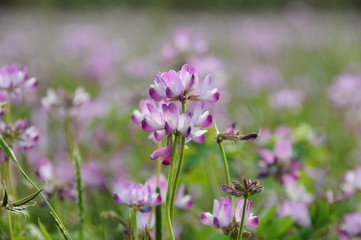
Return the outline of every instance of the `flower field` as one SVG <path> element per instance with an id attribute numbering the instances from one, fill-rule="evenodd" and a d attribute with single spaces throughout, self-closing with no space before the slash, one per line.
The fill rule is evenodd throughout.
<path id="1" fill-rule="evenodd" d="M 191 239 L 219 240 L 226 239 L 294 240 L 325 239 L 355 240 L 361 238 L 361 89 L 361 18 L 355 10 L 321 11 L 296 2 L 279 11 L 209 12 L 195 12 L 118 9 L 57 11 L 33 9 L 3 9 L 0 19 L 0 240 L 39 239 L 128 239 L 132 240 Z"/>

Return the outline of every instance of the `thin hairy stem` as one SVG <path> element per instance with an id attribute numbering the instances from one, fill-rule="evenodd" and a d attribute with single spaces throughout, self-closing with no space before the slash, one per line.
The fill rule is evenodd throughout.
<path id="1" fill-rule="evenodd" d="M 65 128 L 67 139 L 68 149 L 69 155 L 72 160 L 75 167 L 76 179 L 76 183 L 78 199 L 77 203 L 78 207 L 79 229 L 79 240 L 83 240 L 84 236 L 84 209 L 83 190 L 83 186 L 81 170 L 81 158 L 80 153 L 73 135 L 72 132 L 71 126 L 72 120 L 70 115 L 66 113 L 65 122 Z"/>
<path id="2" fill-rule="evenodd" d="M 172 157 L 169 169 L 168 178 L 168 183 L 166 197 L 166 209 L 167 227 L 169 232 L 169 236 L 171 240 L 175 240 L 174 233 L 172 225 L 171 213 L 170 210 L 171 210 L 170 206 L 171 194 L 171 190 L 173 175 L 174 168 L 175 162 L 175 157 L 178 141 L 179 136 L 178 133 L 176 133 L 172 144 Z"/>
<path id="3" fill-rule="evenodd" d="M 181 138 L 180 155 L 178 163 L 178 167 L 177 167 L 175 176 L 171 192 L 171 196 L 170 207 L 171 219 L 173 223 L 174 211 L 174 204 L 178 186 L 179 180 L 180 175 L 183 164 L 184 156 L 185 141 L 185 137 L 183 135 Z"/>
<path id="4" fill-rule="evenodd" d="M 224 168 L 226 178 L 227 182 L 227 185 L 231 186 L 231 181 L 229 172 L 228 163 L 224 147 L 221 141 L 218 141 L 220 142 L 216 142 L 218 143 L 219 147 L 222 157 Z"/>
<path id="5" fill-rule="evenodd" d="M 161 205 L 155 207 L 155 212 L 156 236 L 156 240 L 162 240 L 162 210 Z M 160 161 L 157 161 L 157 168 L 156 183 L 157 189 L 156 187 L 156 191 L 159 195 L 160 193 L 160 179 L 161 169 L 161 165 Z M 158 143 L 158 147 L 161 147 L 160 142 Z"/>
<path id="6" fill-rule="evenodd" d="M 241 240 L 242 238 L 243 233 L 244 229 L 245 215 L 246 215 L 247 199 L 248 198 L 247 193 L 244 197 L 244 203 L 242 213 L 242 217 L 241 222 L 238 233 L 237 240 Z"/>

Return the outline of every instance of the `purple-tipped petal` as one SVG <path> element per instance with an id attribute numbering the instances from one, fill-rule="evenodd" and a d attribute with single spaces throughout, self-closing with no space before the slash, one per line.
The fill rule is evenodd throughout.
<path id="1" fill-rule="evenodd" d="M 166 135 L 164 132 L 165 131 L 155 131 L 154 134 L 154 139 L 158 142 L 162 140 Z"/>
<path id="2" fill-rule="evenodd" d="M 150 156 L 151 159 L 153 160 L 165 155 L 169 152 L 169 148 L 168 146 L 166 147 L 161 147 L 155 150 Z"/>
<path id="3" fill-rule="evenodd" d="M 250 229 L 254 229 L 258 227 L 259 219 L 257 216 L 252 216 L 252 218 L 251 216 L 245 224 L 245 228 L 246 227 Z"/>
<path id="4" fill-rule="evenodd" d="M 168 123 L 169 122 L 165 122 L 165 133 L 168 135 L 172 133 L 174 129 L 172 129 Z"/>
<path id="5" fill-rule="evenodd" d="M 168 98 L 172 98 L 176 97 L 175 93 L 168 87 L 166 89 L 166 95 Z"/>
<path id="6" fill-rule="evenodd" d="M 212 115 L 209 114 L 205 120 L 205 122 L 204 120 L 201 124 L 201 127 L 207 127 L 211 126 L 213 122 L 213 118 Z"/>
<path id="7" fill-rule="evenodd" d="M 157 129 L 155 129 L 150 125 L 146 119 L 144 119 L 143 121 L 142 119 L 141 126 L 142 124 L 142 129 L 146 132 L 153 132 Z"/>
<path id="8" fill-rule="evenodd" d="M 218 218 L 216 217 L 214 217 L 213 220 L 213 226 L 216 228 L 220 228 L 220 222 Z"/>
<path id="9" fill-rule="evenodd" d="M 149 94 L 152 99 L 156 101 L 160 101 L 164 98 L 163 97 L 162 98 L 152 86 L 150 89 L 149 87 Z"/>
<path id="10" fill-rule="evenodd" d="M 213 218 L 212 214 L 211 214 L 207 212 L 208 213 L 201 213 L 201 220 L 202 224 L 207 225 L 213 225 Z"/>
<path id="11" fill-rule="evenodd" d="M 190 125 L 186 130 L 187 131 L 181 133 L 185 136 L 183 137 L 187 137 L 185 138 L 189 137 L 190 134 L 192 129 Z"/>
<path id="12" fill-rule="evenodd" d="M 114 193 L 113 196 L 115 203 L 120 204 L 124 204 L 121 200 L 121 199 L 118 193 Z"/>
<path id="13" fill-rule="evenodd" d="M 235 132 L 237 124 L 238 123 L 234 122 L 230 124 L 224 132 L 225 133 L 238 135 L 239 134 L 235 134 Z"/>
<path id="14" fill-rule="evenodd" d="M 201 134 L 203 135 L 193 138 L 194 141 L 199 144 L 203 144 L 205 140 L 206 136 L 205 134 Z"/>
<path id="15" fill-rule="evenodd" d="M 218 91 L 212 95 L 208 100 L 208 101 L 213 103 L 218 101 L 220 98 L 220 92 Z"/>
<path id="16" fill-rule="evenodd" d="M 164 158 L 161 163 L 164 165 L 170 165 L 171 161 L 171 156 L 168 156 Z"/>

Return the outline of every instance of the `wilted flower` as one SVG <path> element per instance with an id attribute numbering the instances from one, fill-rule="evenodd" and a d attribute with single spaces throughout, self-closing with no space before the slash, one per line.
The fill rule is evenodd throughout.
<path id="1" fill-rule="evenodd" d="M 160 205 L 162 201 L 161 195 L 154 192 L 151 189 L 148 185 L 144 185 L 132 183 L 124 183 L 119 189 L 119 193 L 114 193 L 114 200 L 117 204 L 121 204 L 126 205 L 132 208 L 138 209 L 143 212 L 149 212 L 151 209 L 151 207 Z"/>
<path id="2" fill-rule="evenodd" d="M 219 101 L 220 93 L 217 88 L 212 88 L 210 87 L 212 79 L 211 75 L 207 75 L 198 93 L 194 92 L 198 85 L 198 75 L 195 67 L 187 64 L 185 64 L 178 73 L 173 70 L 168 71 L 170 72 L 164 72 L 160 73 L 155 77 L 154 84 L 150 85 L 149 93 L 152 99 L 156 101 L 166 100 L 167 101 L 179 101 L 184 102 L 188 100 L 197 100 L 204 101 L 215 102 Z"/>
<path id="3" fill-rule="evenodd" d="M 344 220 L 340 227 L 339 232 L 339 240 L 357 240 L 361 234 L 361 212 L 357 212 L 355 213 L 349 214 L 344 217 Z"/>
<path id="4" fill-rule="evenodd" d="M 236 210 L 234 213 L 234 207 L 233 207 L 231 198 L 227 197 L 221 197 L 219 202 L 218 200 L 214 200 L 213 207 L 213 213 L 205 212 L 207 213 L 201 213 L 201 220 L 204 225 L 213 225 L 215 228 L 220 229 L 227 235 L 231 232 L 238 232 L 238 227 L 242 218 L 242 214 L 244 199 L 239 200 L 237 204 Z M 251 229 L 255 229 L 258 225 L 258 217 L 254 216 L 251 210 L 252 202 L 248 201 L 246 206 L 245 227 Z M 233 222 L 235 216 L 235 220 L 233 224 Z"/>
<path id="5" fill-rule="evenodd" d="M 22 66 L 18 64 L 14 64 L 9 66 L 4 66 L 0 68 L 0 90 L 4 90 L 10 92 L 16 92 L 22 88 L 34 89 L 37 88 L 38 84 L 36 78 L 29 78 L 27 70 Z"/>
<path id="6" fill-rule="evenodd" d="M 236 128 L 237 123 L 235 122 L 233 122 L 227 127 L 225 131 L 220 133 L 218 131 L 217 136 L 217 142 L 219 143 L 223 141 L 224 140 L 243 140 L 252 141 L 256 139 L 260 134 L 261 133 L 253 133 L 242 136 L 240 136 L 240 132 Z"/>

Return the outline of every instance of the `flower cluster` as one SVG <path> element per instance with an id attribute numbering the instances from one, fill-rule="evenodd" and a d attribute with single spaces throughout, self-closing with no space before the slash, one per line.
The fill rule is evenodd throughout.
<path id="1" fill-rule="evenodd" d="M 238 227 L 242 218 L 242 212 L 244 204 L 244 199 L 239 200 L 235 212 L 232 202 L 231 198 L 227 197 L 221 197 L 219 201 L 215 199 L 213 203 L 213 213 L 206 212 L 201 214 L 201 222 L 205 225 L 212 225 L 216 228 L 221 230 L 227 235 L 234 232 L 234 235 L 237 235 Z M 249 229 L 255 229 L 258 225 L 258 217 L 251 213 L 252 202 L 248 200 L 246 208 L 245 223 L 245 227 Z"/>
<path id="2" fill-rule="evenodd" d="M 281 127 L 276 130 L 274 139 L 266 139 L 267 132 L 261 141 L 266 141 L 261 145 L 267 146 L 259 149 L 259 155 L 261 159 L 258 164 L 260 171 L 258 175 L 259 178 L 265 177 L 272 176 L 278 181 L 282 182 L 284 177 L 291 176 L 297 179 L 299 176 L 298 170 L 302 168 L 302 164 L 299 158 L 295 155 L 294 146 L 295 141 L 293 136 L 289 129 L 285 127 Z"/>
<path id="3" fill-rule="evenodd" d="M 288 200 L 285 201 L 278 206 L 277 216 L 279 217 L 290 216 L 295 223 L 301 226 L 308 226 L 311 224 L 311 220 L 309 212 L 309 205 L 314 200 L 314 196 L 308 192 L 306 190 L 303 184 L 292 177 L 288 176 L 289 177 L 284 177 L 283 182 L 285 190 Z M 298 211 L 294 211 L 294 209 L 298 209 Z"/>
<path id="4" fill-rule="evenodd" d="M 25 119 L 20 119 L 22 120 L 18 120 L 14 123 L 7 123 L 0 121 L 0 132 L 4 139 L 6 139 L 10 142 L 14 143 L 23 149 L 26 150 L 33 148 L 37 142 L 39 137 L 39 133 L 38 129 L 34 126 L 29 125 L 27 120 Z"/>
<path id="5" fill-rule="evenodd" d="M 126 205 L 132 208 L 134 208 L 143 212 L 149 212 L 153 206 L 157 206 L 162 203 L 162 199 L 161 195 L 151 190 L 150 186 L 146 185 L 131 183 L 125 183 L 120 188 L 119 193 L 114 193 L 113 198 L 114 196 L 114 201 L 118 204 Z"/>
<path id="6" fill-rule="evenodd" d="M 19 92 L 21 88 L 33 89 L 37 88 L 38 84 L 38 82 L 36 78 L 30 78 L 28 74 L 28 71 L 22 66 L 18 64 L 13 64 L 9 66 L 4 66 L 0 68 L 0 90 L 4 90 L 8 92 L 12 92 L 17 93 Z"/>
<path id="7" fill-rule="evenodd" d="M 211 88 L 212 76 L 207 74 L 199 91 L 195 91 L 198 86 L 199 78 L 195 67 L 187 64 L 182 66 L 181 71 L 177 72 L 173 70 L 166 72 L 162 72 L 157 74 L 154 80 L 154 84 L 150 85 L 149 93 L 152 99 L 156 101 L 166 100 L 167 101 L 171 101 L 178 100 L 182 102 L 189 100 L 193 100 L 215 102 L 219 101 L 220 93 L 217 88 Z"/>
<path id="8" fill-rule="evenodd" d="M 140 184 L 130 183 L 124 183 L 118 190 L 119 193 L 114 193 L 114 199 L 116 203 L 126 205 L 130 207 L 138 209 L 142 212 L 149 212 L 153 206 L 157 206 L 163 203 L 165 203 L 168 183 L 164 176 L 162 174 L 158 176 L 160 191 L 160 193 L 157 193 L 157 176 L 153 176 L 146 181 L 144 185 Z M 185 194 L 185 185 L 180 185 L 182 186 L 178 189 L 174 205 L 182 209 L 189 209 L 192 205 L 192 199 L 190 195 Z"/>
<path id="9" fill-rule="evenodd" d="M 204 110 L 204 101 L 214 102 L 218 101 L 220 94 L 218 90 L 210 87 L 211 81 L 211 75 L 207 76 L 198 94 L 195 90 L 198 85 L 198 75 L 195 67 L 185 64 L 179 72 L 172 71 L 160 73 L 155 77 L 154 84 L 150 87 L 149 91 L 151 98 L 159 103 L 157 104 L 150 100 L 142 100 L 140 103 L 140 110 L 135 110 L 132 115 L 132 119 L 137 125 L 141 126 L 144 131 L 152 133 L 151 138 L 157 142 L 167 138 L 168 140 L 167 146 L 159 148 L 151 154 L 151 160 L 161 157 L 163 165 L 169 165 L 171 161 L 172 145 L 170 140 L 173 133 L 178 133 L 184 136 L 187 142 L 192 140 L 199 144 L 203 144 L 207 130 L 201 129 L 212 125 L 212 116 L 209 112 Z M 185 111 L 185 103 L 190 100 L 194 100 L 198 102 L 192 111 Z"/>

